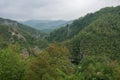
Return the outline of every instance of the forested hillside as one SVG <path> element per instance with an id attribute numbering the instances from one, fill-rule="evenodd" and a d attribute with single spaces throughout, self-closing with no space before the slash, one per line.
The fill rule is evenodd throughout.
<path id="1" fill-rule="evenodd" d="M 56 30 L 50 33 L 50 36 L 48 38 L 49 41 L 59 41 L 59 42 L 67 40 L 72 38 L 76 35 L 83 29 L 89 25 L 93 22 L 97 20 L 99 18 L 104 15 L 105 16 L 109 14 L 107 13 L 114 14 L 117 12 L 119 13 L 119 6 L 118 8 L 110 7 L 106 7 L 108 8 L 104 8 L 94 13 L 89 13 L 85 16 L 84 17 L 80 17 L 79 19 L 74 20 L 72 24 L 66 25 L 66 26 Z"/>
<path id="2" fill-rule="evenodd" d="M 91 79 L 100 80 L 119 80 L 120 78 L 118 75 L 120 74 L 120 52 L 120 37 L 119 39 L 120 33 L 120 6 L 116 7 L 109 7 L 101 9 L 101 10 L 94 13 L 89 14 L 84 17 L 74 21 L 72 24 L 57 30 L 50 34 L 50 37 L 47 39 L 54 41 L 58 41 L 58 42 L 63 41 L 65 42 L 61 42 L 67 46 L 70 51 L 70 52 L 72 55 L 72 57 L 70 58 L 73 63 L 78 65 L 78 71 L 74 77 L 73 79 L 82 80 L 93 80 Z M 69 33 L 70 36 L 68 37 L 68 26 L 71 33 Z M 75 24 L 76 22 L 77 26 L 76 27 Z M 73 25 L 75 26 L 71 26 L 71 25 Z M 83 22 L 80 21 L 85 21 Z M 71 31 L 70 29 L 71 27 Z M 85 25 L 82 25 L 83 24 Z"/>
<path id="3" fill-rule="evenodd" d="M 77 35 L 70 40 L 66 41 L 66 43 L 70 50 L 73 57 L 75 63 L 79 64 L 80 69 L 77 69 L 81 72 L 76 73 L 82 75 L 82 78 L 84 75 L 84 79 L 87 80 L 93 79 L 97 80 L 101 79 L 106 80 L 119 80 L 120 78 L 118 75 L 120 74 L 120 52 L 120 37 L 119 39 L 120 33 L 120 6 L 114 8 L 112 8 L 114 7 L 101 9 L 103 12 L 106 11 L 106 13 L 101 15 L 101 16 L 92 22 L 78 33 L 78 35 Z M 108 14 L 107 12 L 108 10 Z"/>
<path id="4" fill-rule="evenodd" d="M 45 34 L 44 34 L 37 30 L 21 24 L 15 21 L 0 18 L 0 80 L 120 80 L 120 6 L 116 6 L 118 7 L 107 7 L 100 10 L 94 13 L 90 13 L 85 16 L 80 18 L 73 21 L 73 23 L 67 25 L 50 33 L 50 34 L 47 38 Z M 29 55 L 25 56 L 28 52 Z"/>
<path id="5" fill-rule="evenodd" d="M 45 44 L 43 46 L 42 43 L 45 43 L 46 43 L 44 39 L 44 38 L 46 34 L 42 33 L 38 30 L 35 29 L 28 26 L 26 26 L 15 21 L 7 19 L 0 18 L 0 48 L 2 48 L 6 47 L 11 44 L 19 44 L 22 48 L 26 48 L 27 49 L 31 47 L 32 48 L 36 47 L 36 46 L 40 48 L 44 47 Z"/>

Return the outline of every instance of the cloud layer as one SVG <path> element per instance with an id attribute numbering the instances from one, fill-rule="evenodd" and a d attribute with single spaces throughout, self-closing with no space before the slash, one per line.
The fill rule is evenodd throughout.
<path id="1" fill-rule="evenodd" d="M 43 20 L 48 19 L 56 20 L 59 19 L 69 20 L 79 18 L 81 16 L 83 16 L 88 13 L 93 12 L 100 9 L 101 8 L 108 6 L 115 6 L 120 5 L 120 0 L 0 0 L 0 17 L 8 18 L 16 20 L 21 20 L 38 19 L 36 20 L 41 19 L 39 20 L 45 19 Z"/>

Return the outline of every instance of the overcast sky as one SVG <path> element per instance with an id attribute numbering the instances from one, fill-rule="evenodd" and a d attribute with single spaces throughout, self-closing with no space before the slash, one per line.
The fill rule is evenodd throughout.
<path id="1" fill-rule="evenodd" d="M 65 20 L 72 20 L 80 17 L 85 15 L 85 14 L 99 10 L 101 8 L 108 6 L 115 6 L 120 5 L 120 0 L 0 0 L 0 17 L 7 18 L 20 21 L 27 20 L 32 20 L 30 19 L 39 20 L 47 20 L 45 19 L 58 20 L 62 19 Z"/>

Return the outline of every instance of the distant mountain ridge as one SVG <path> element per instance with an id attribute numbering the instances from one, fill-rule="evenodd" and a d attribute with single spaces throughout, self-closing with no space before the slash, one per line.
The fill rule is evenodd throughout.
<path id="1" fill-rule="evenodd" d="M 51 31 L 58 28 L 62 26 L 66 26 L 64 25 L 71 23 L 72 21 L 58 20 L 27 20 L 29 21 L 20 22 L 26 25 L 30 26 L 36 29 L 44 31 Z"/>

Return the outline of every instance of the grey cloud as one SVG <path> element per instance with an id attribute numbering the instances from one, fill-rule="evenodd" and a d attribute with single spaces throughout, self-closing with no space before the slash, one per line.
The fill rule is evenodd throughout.
<path id="1" fill-rule="evenodd" d="M 20 20 L 37 19 L 72 19 L 79 18 L 81 16 L 85 15 L 86 13 L 93 12 L 100 9 L 100 8 L 108 6 L 115 6 L 120 5 L 120 0 L 1 0 L 0 3 L 0 17 L 11 18 L 9 19 Z"/>

